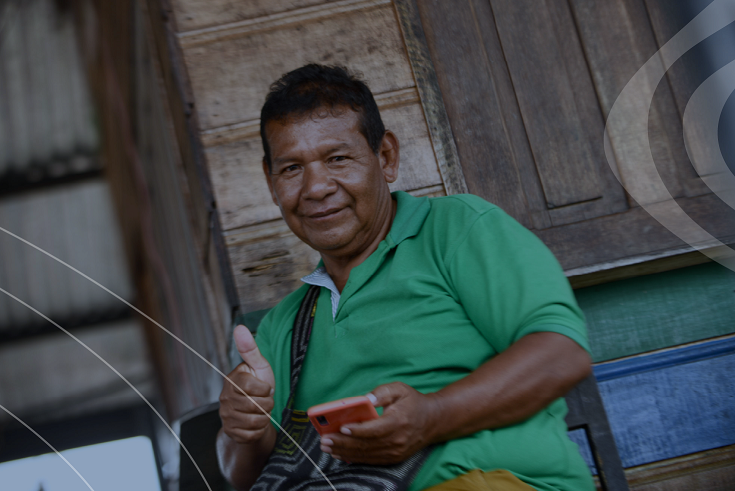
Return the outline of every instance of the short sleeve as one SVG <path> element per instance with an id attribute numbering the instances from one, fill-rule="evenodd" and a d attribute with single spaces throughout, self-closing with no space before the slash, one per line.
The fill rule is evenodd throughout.
<path id="1" fill-rule="evenodd" d="M 540 239 L 499 208 L 495 207 L 478 214 L 456 243 L 456 247 L 447 257 L 446 267 L 457 296 L 469 317 L 496 352 L 501 352 L 525 335 L 537 332 L 556 332 L 572 339 L 589 352 L 584 315 L 578 305 L 570 285 L 555 257 Z"/>

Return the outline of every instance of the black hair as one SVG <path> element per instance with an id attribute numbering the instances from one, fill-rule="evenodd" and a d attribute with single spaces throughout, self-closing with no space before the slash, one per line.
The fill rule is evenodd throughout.
<path id="1" fill-rule="evenodd" d="M 369 88 L 357 75 L 349 72 L 345 67 L 308 64 L 285 74 L 278 80 L 272 84 L 261 111 L 260 132 L 265 156 L 264 157 L 269 169 L 271 168 L 270 148 L 266 138 L 265 128 L 268 121 L 281 121 L 290 117 L 307 115 L 320 108 L 325 108 L 331 111 L 341 106 L 350 108 L 359 114 L 359 130 L 366 139 L 373 152 L 378 153 L 385 130 L 377 105 Z"/>

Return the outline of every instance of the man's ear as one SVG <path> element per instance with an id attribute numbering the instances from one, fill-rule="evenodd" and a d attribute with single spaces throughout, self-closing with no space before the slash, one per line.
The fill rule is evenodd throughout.
<path id="1" fill-rule="evenodd" d="M 378 155 L 380 163 L 386 182 L 391 183 L 395 182 L 398 176 L 399 163 L 400 157 L 399 146 L 399 142 L 395 134 L 391 130 L 386 130 L 382 140 Z"/>
<path id="2" fill-rule="evenodd" d="M 266 161 L 265 156 L 262 161 L 262 165 L 263 171 L 265 175 L 266 180 L 272 199 L 275 205 L 280 207 L 279 203 L 276 196 L 271 178 L 271 173 L 268 165 Z"/>

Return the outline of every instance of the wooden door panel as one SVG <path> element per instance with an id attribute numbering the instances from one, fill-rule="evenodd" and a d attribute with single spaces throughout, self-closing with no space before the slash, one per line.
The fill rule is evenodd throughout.
<path id="1" fill-rule="evenodd" d="M 539 9 L 537 3 L 469 1 L 451 3 L 421 0 L 418 6 L 457 145 L 470 191 L 496 203 L 529 228 L 541 229 L 619 212 L 628 208 L 624 192 L 606 162 L 603 151 L 603 121 L 583 54 L 568 7 L 562 2 L 549 2 L 549 8 Z M 550 28 L 561 24 L 565 28 L 561 35 Z"/>
<path id="2" fill-rule="evenodd" d="M 527 212 L 527 206 L 513 150 L 507 138 L 501 102 L 502 95 L 498 92 L 488 58 L 478 47 L 482 45 L 482 37 L 475 26 L 475 16 L 468 2 L 447 2 L 439 0 L 426 0 L 418 2 L 418 12 L 421 18 L 428 46 L 439 82 L 469 192 L 483 197 L 502 207 L 526 226 L 531 225 Z"/>
<path id="3" fill-rule="evenodd" d="M 722 30 L 694 47 L 673 63 L 667 71 L 666 78 L 667 84 L 661 84 L 669 87 L 676 104 L 669 104 L 667 108 L 673 116 L 666 119 L 672 126 L 669 132 L 671 144 L 677 147 L 679 153 L 686 153 L 683 131 L 681 122 L 688 102 L 691 96 L 701 83 L 717 69 L 721 68 L 721 63 L 733 59 L 726 55 L 727 49 L 718 49 L 718 45 L 731 44 L 732 28 Z M 692 2 L 669 2 L 658 0 L 645 0 L 645 4 L 651 20 L 652 29 L 659 47 L 663 46 L 698 13 L 693 7 Z M 699 176 L 689 160 L 683 167 L 683 175 L 689 196 L 711 192 Z M 707 155 L 710 162 L 714 161 L 714 152 L 720 152 L 719 147 L 712 148 L 699 133 L 700 128 L 695 125 L 692 129 L 695 137 L 687 140 L 686 144 L 697 148 L 699 154 Z M 716 54 L 727 56 L 724 60 Z"/>
<path id="4" fill-rule="evenodd" d="M 645 5 L 639 0 L 571 0 L 571 5 L 604 115 L 606 117 L 619 94 L 631 78 L 659 49 L 653 35 Z M 706 192 L 696 181 L 696 176 L 682 145 L 676 143 L 681 134 L 680 120 L 673 104 L 673 98 L 668 84 L 662 83 L 657 88 L 657 94 L 651 106 L 649 118 L 649 136 L 652 154 L 658 170 L 670 194 L 675 197 L 692 196 Z M 663 196 L 651 196 L 652 201 L 668 198 Z M 625 166 L 620 166 L 620 173 L 626 174 Z"/>
<path id="5" fill-rule="evenodd" d="M 491 3 L 500 39 L 538 172 L 544 191 L 548 208 L 552 209 L 563 206 L 602 198 L 601 180 L 595 164 L 590 142 L 592 130 L 601 130 L 599 123 L 593 128 L 585 127 L 577 109 L 574 81 L 570 80 L 565 65 L 566 53 L 562 52 L 555 31 L 558 26 L 549 22 L 551 13 L 544 3 L 533 0 L 493 0 Z"/>

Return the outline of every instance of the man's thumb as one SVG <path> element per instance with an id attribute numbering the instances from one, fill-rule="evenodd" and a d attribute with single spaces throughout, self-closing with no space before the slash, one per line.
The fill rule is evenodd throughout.
<path id="1" fill-rule="evenodd" d="M 239 325 L 234 329 L 233 336 L 237 349 L 242 359 L 252 370 L 254 375 L 259 379 L 271 385 L 271 387 L 275 387 L 275 382 L 272 370 L 267 360 L 261 355 L 254 338 L 250 331 L 243 325 Z"/>

